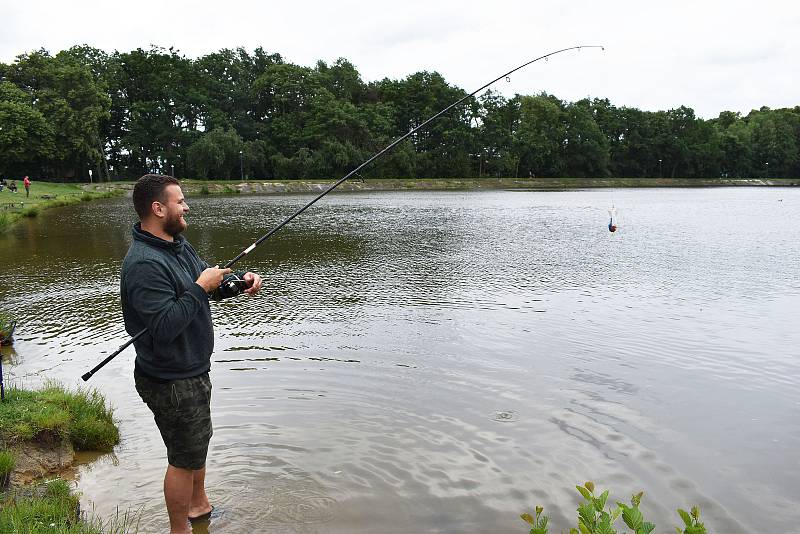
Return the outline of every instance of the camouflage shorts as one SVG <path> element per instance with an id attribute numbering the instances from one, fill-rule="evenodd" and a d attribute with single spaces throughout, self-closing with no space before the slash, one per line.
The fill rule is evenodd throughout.
<path id="1" fill-rule="evenodd" d="M 201 469 L 205 464 L 210 439 L 213 433 L 210 412 L 211 384 L 208 373 L 191 378 L 168 381 L 156 380 L 137 373 L 134 374 L 137 392 L 153 413 L 155 421 L 167 449 L 168 463 L 175 467 L 194 470 Z"/>

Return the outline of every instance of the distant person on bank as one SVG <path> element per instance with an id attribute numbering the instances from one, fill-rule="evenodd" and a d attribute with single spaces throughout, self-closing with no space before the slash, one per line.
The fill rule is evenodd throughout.
<path id="1" fill-rule="evenodd" d="M 27 175 L 24 178 L 23 182 L 26 192 L 26 198 L 28 198 L 29 197 L 31 181 Z"/>
<path id="2" fill-rule="evenodd" d="M 211 388 L 209 373 L 214 340 L 209 300 L 231 270 L 212 267 L 202 260 L 181 233 L 188 228 L 184 216 L 190 211 L 178 182 L 173 176 L 145 175 L 135 184 L 132 202 L 140 220 L 133 228 L 133 241 L 123 262 L 121 280 L 121 297 L 126 331 L 133 336 L 146 327 L 148 331 L 134 343 L 136 352 L 134 378 L 137 391 L 152 413 L 167 449 L 168 465 L 164 481 L 164 493 L 172 534 L 187 534 L 191 532 L 190 521 L 209 518 L 212 508 L 204 488 L 206 458 L 212 431 L 210 408 Z M 245 293 L 253 296 L 261 289 L 262 277 L 250 272 L 236 274 L 248 284 Z"/>

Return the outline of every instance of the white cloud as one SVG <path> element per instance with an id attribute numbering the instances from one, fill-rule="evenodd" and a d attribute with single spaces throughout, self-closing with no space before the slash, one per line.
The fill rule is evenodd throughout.
<path id="1" fill-rule="evenodd" d="M 204 0 L 174 2 L 142 0 L 136 3 L 112 3 L 93 0 L 73 3 L 39 0 L 1 6 L 0 61 L 10 62 L 17 54 L 42 47 L 54 52 L 82 42 L 107 50 L 125 50 L 152 45 L 173 46 L 192 58 L 223 48 L 261 46 L 298 64 L 312 65 L 319 59 L 330 61 L 343 56 L 355 64 L 366 81 L 388 77 L 399 78 L 420 70 L 437 70 L 450 82 L 470 91 L 506 70 L 546 52 L 577 44 L 605 44 L 607 52 L 588 51 L 561 55 L 532 66 L 497 87 L 506 94 L 546 91 L 569 101 L 587 96 L 608 98 L 615 104 L 654 110 L 687 105 L 703 117 L 715 117 L 721 110 L 747 111 L 761 106 L 780 107 L 800 105 L 797 60 L 800 50 L 800 4 L 792 2 L 678 1 L 657 3 L 627 0 L 611 2 L 576 0 L 570 2 L 413 0 L 393 2 L 343 0 L 338 2 L 259 2 L 251 0 L 223 3 Z"/>

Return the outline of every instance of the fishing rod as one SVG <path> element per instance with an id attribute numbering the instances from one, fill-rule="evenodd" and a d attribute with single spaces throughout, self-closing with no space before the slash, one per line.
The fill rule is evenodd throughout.
<path id="1" fill-rule="evenodd" d="M 456 101 L 429 118 L 419 125 L 396 139 L 390 144 L 369 158 L 330 186 L 316 197 L 287 217 L 275 227 L 237 255 L 222 267 L 224 269 L 232 266 L 262 243 L 303 212 L 347 180 L 389 151 L 406 139 L 458 105 L 502 79 L 509 79 L 510 75 L 536 62 L 564 52 L 586 48 L 599 48 L 604 51 L 604 45 L 579 45 L 557 50 L 538 57 L 523 64 L 501 75 L 467 95 Z M 88 381 L 94 374 L 130 345 L 142 336 L 147 331 L 146 327 L 107 357 L 96 366 L 81 377 L 84 381 Z"/>

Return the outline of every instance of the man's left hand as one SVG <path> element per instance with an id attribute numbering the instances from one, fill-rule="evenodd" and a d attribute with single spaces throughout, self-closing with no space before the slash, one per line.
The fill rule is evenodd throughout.
<path id="1" fill-rule="evenodd" d="M 261 289 L 262 283 L 262 278 L 257 274 L 250 272 L 244 274 L 243 280 L 248 284 L 247 290 L 246 288 L 243 292 L 253 297 Z"/>

